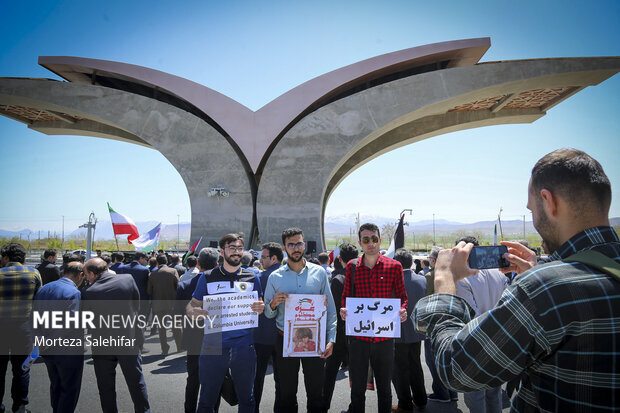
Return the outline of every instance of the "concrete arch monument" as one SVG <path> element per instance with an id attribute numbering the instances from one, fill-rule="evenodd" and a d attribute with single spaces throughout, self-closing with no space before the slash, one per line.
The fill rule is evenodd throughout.
<path id="1" fill-rule="evenodd" d="M 347 175 L 364 163 L 394 148 L 437 135 L 457 130 L 497 124 L 533 122 L 546 114 L 549 109 L 586 87 L 600 83 L 620 71 L 620 57 L 519 60 L 477 64 L 490 45 L 488 37 L 433 44 L 387 54 L 356 63 L 315 78 L 287 92 L 255 112 L 215 91 L 185 79 L 147 68 L 115 62 L 71 57 L 41 57 L 38 62 L 71 83 L 29 79 L 0 78 L 0 114 L 28 124 L 30 128 L 49 134 L 78 134 L 123 140 L 160 150 L 179 172 L 187 186 L 192 208 L 192 240 L 202 236 L 208 240 L 215 240 L 228 231 L 242 231 L 250 235 L 249 244 L 279 239 L 282 228 L 296 225 L 304 229 L 307 240 L 316 241 L 318 250 L 324 249 L 323 218 L 326 203 L 336 187 Z M 221 164 L 233 165 L 222 173 Z"/>

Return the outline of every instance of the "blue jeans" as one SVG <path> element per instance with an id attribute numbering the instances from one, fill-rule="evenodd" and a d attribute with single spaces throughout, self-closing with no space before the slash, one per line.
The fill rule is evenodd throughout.
<path id="1" fill-rule="evenodd" d="M 425 360 L 431 374 L 432 378 L 432 391 L 435 396 L 445 400 L 457 397 L 457 393 L 452 390 L 448 390 L 439 377 L 436 369 L 435 362 L 435 358 L 432 352 L 432 348 L 430 339 L 426 338 L 424 342 Z"/>
<path id="2" fill-rule="evenodd" d="M 255 403 L 253 395 L 253 385 L 255 377 L 256 361 L 256 356 L 254 345 L 244 345 L 240 346 L 221 349 L 221 354 L 201 354 L 199 358 L 200 393 L 197 413 L 213 413 L 220 394 L 220 390 L 226 373 L 230 369 L 239 404 L 238 413 L 254 413 Z"/>
<path id="3" fill-rule="evenodd" d="M 491 389 L 466 393 L 464 395 L 464 400 L 471 413 L 502 413 L 502 398 L 501 387 Z"/>

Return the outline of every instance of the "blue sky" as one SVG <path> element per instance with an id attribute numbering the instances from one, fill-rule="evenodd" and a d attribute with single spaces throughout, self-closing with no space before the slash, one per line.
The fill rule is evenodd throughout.
<path id="1" fill-rule="evenodd" d="M 380 54 L 435 42 L 490 36 L 491 47 L 481 61 L 559 57 L 620 56 L 620 1 L 522 1 L 431 2 L 411 1 L 284 1 L 94 2 L 72 1 L 4 3 L 0 31 L 0 76 L 59 78 L 36 63 L 39 55 L 68 55 L 120 61 L 153 68 L 196 81 L 229 96 L 254 110 L 295 86 L 331 70 Z M 503 219 L 520 219 L 524 216 L 530 167 L 543 155 L 562 146 L 583 149 L 600 161 L 612 181 L 614 194 L 620 192 L 619 134 L 620 75 L 597 86 L 588 88 L 558 105 L 535 124 L 495 126 L 444 135 L 401 148 L 382 156 L 353 172 L 337 189 L 327 205 L 327 215 L 362 213 L 395 217 L 404 208 L 414 209 L 413 221 L 437 217 L 453 221 L 470 222 L 495 219 L 501 206 Z M 99 219 L 109 219 L 105 202 L 137 221 L 155 220 L 172 223 L 191 220 L 189 197 L 180 176 L 159 152 L 129 144 L 89 137 L 48 136 L 29 130 L 19 123 L 0 116 L 0 169 L 4 179 L 0 201 L 0 229 L 60 230 L 63 214 L 66 230 L 72 230 L 94 212 Z M 620 202 L 615 197 L 610 216 L 620 216 Z M 351 200 L 364 191 L 363 202 L 353 208 Z M 152 202 L 163 197 L 167 202 Z"/>

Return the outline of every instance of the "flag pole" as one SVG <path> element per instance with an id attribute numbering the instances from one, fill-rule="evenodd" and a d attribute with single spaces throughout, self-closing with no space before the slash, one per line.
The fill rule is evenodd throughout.
<path id="1" fill-rule="evenodd" d="M 117 252 L 120 252 L 120 249 L 118 243 L 117 235 L 115 233 L 114 235 L 115 239 L 117 248 Z"/>

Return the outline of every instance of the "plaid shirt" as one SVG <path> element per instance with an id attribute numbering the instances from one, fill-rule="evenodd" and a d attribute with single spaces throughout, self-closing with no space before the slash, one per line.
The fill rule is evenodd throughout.
<path id="1" fill-rule="evenodd" d="M 38 271 L 32 267 L 28 267 L 16 262 L 9 262 L 6 267 L 0 268 L 0 320 L 11 319 L 26 319 L 30 317 L 32 309 L 32 301 L 35 294 L 42 284 L 41 277 Z"/>
<path id="2" fill-rule="evenodd" d="M 397 261 L 385 256 L 380 255 L 375 266 L 371 269 L 367 267 L 363 264 L 364 255 L 357 259 L 354 281 L 354 285 L 355 295 L 352 294 L 351 276 L 354 259 L 347 264 L 345 282 L 342 298 L 342 306 L 346 308 L 346 297 L 373 298 L 401 298 L 401 308 L 406 309 L 408 300 L 404 285 L 404 281 L 402 265 Z M 361 340 L 375 342 L 389 340 L 389 338 L 379 338 L 354 336 Z"/>
<path id="3" fill-rule="evenodd" d="M 612 227 L 594 227 L 576 234 L 549 257 L 554 261 L 533 268 L 516 277 L 512 285 L 507 288 L 497 306 L 475 319 L 473 311 L 464 299 L 447 294 L 436 294 L 420 300 L 414 312 L 416 327 L 431 336 L 437 369 L 443 382 L 453 389 L 465 392 L 496 387 L 518 376 L 522 378 L 521 388 L 512 402 L 512 412 L 544 412 L 613 411 L 620 408 L 620 282 L 613 277 L 579 263 L 566 263 L 559 261 L 579 251 L 593 249 L 620 262 L 620 240 Z"/>

